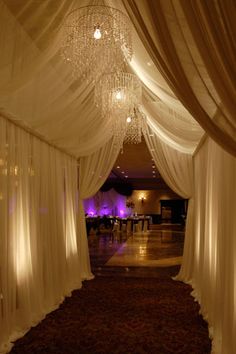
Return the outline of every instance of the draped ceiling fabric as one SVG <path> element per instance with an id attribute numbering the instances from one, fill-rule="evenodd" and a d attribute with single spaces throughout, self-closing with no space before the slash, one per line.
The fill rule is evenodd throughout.
<path id="1" fill-rule="evenodd" d="M 236 2 L 228 2 L 226 6 L 223 2 L 201 0 L 192 2 L 187 0 L 164 1 L 146 0 L 123 0 L 124 4 L 140 37 L 154 64 L 168 84 L 172 91 L 207 133 L 213 139 L 231 154 L 236 155 L 236 120 L 235 116 L 236 106 L 236 96 L 235 39 L 236 33 L 235 24 Z"/>
<path id="2" fill-rule="evenodd" d="M 138 75 L 143 85 L 143 96 L 141 108 L 146 116 L 147 143 L 154 151 L 155 161 L 167 183 L 183 196 L 194 199 L 186 228 L 195 230 L 188 233 L 184 250 L 184 259 L 179 278 L 185 281 L 191 281 L 195 290 L 195 295 L 201 304 L 204 315 L 208 316 L 214 341 L 213 345 L 215 354 L 227 354 L 236 352 L 236 338 L 231 334 L 235 328 L 235 313 L 236 293 L 235 277 L 231 271 L 235 266 L 234 246 L 235 242 L 235 222 L 233 217 L 220 225 L 216 233 L 213 217 L 227 209 L 230 216 L 233 209 L 223 208 L 229 203 L 230 189 L 235 187 L 235 179 L 229 176 L 235 172 L 236 141 L 235 94 L 236 71 L 235 60 L 235 1 L 143 0 L 108 0 L 104 2 L 127 12 L 133 24 L 133 45 L 134 53 L 129 69 Z M 92 277 L 90 270 L 82 200 L 96 193 L 107 177 L 118 153 L 113 141 L 109 121 L 103 117 L 93 103 L 94 87 L 86 83 L 83 77 L 73 78 L 69 66 L 65 64 L 59 54 L 61 29 L 66 14 L 79 5 L 77 0 L 0 0 L 0 111 L 3 115 L 9 115 L 53 144 L 79 159 L 79 221 L 75 231 L 76 218 L 74 199 L 76 193 L 77 177 L 74 159 L 56 150 L 48 158 L 45 147 L 35 148 L 33 156 L 40 178 L 31 183 L 26 175 L 21 176 L 23 184 L 17 191 L 17 200 L 21 201 L 17 207 L 17 217 L 10 218 L 1 198 L 0 217 L 13 224 L 9 239 L 4 239 L 5 227 L 1 235 L 2 249 L 8 249 L 6 242 L 11 242 L 19 251 L 24 250 L 26 257 L 12 260 L 11 256 L 3 253 L 0 271 L 5 284 L 13 282 L 13 290 L 2 289 L 11 297 L 5 300 L 7 317 L 0 332 L 0 343 L 9 342 L 16 325 L 23 333 L 35 320 L 35 324 L 48 311 L 74 286 L 80 286 L 80 280 Z M 51 226 L 42 226 L 34 208 L 35 225 L 28 223 L 32 220 L 29 216 L 29 198 L 36 207 L 39 201 L 33 197 L 33 190 L 37 191 L 36 198 L 40 198 L 50 205 L 53 220 Z M 48 277 L 42 278 L 42 263 L 37 270 L 37 260 L 42 261 L 41 255 L 45 246 L 46 262 L 50 261 L 50 253 L 57 242 L 55 262 L 62 265 L 62 280 L 55 271 L 57 264 L 52 264 L 53 288 Z M 26 144 L 30 137 L 24 140 L 19 133 L 20 145 L 25 156 L 15 156 L 16 151 L 12 147 L 9 157 L 25 168 L 31 155 Z M 221 166 L 226 169 L 223 181 L 227 182 L 227 196 L 222 195 L 222 205 L 219 198 L 213 213 L 214 195 L 224 185 L 220 177 Z M 66 192 L 64 204 L 70 212 L 64 219 L 59 218 L 62 181 Z M 16 282 L 22 301 L 19 314 L 10 302 L 15 299 Z M 8 175 L 9 182 L 1 176 L 4 190 L 9 187 L 8 195 L 9 199 L 15 180 Z M 48 247 L 40 243 L 38 232 L 47 232 L 51 230 Z M 41 291 L 42 281 L 50 295 L 43 303 L 45 294 L 37 293 L 40 298 L 34 298 L 34 288 Z M 211 163 L 211 153 L 217 163 L 219 173 L 212 187 L 214 167 Z M 17 241 L 14 231 L 17 224 L 21 230 L 24 223 L 24 230 Z M 22 267 L 28 268 L 20 283 L 18 270 Z M 14 134 L 6 138 L 3 122 L 0 133 L 3 139 L 13 139 Z M 41 156 L 45 170 L 37 164 L 36 156 Z M 78 265 L 79 278 L 74 279 L 72 274 Z M 230 301 L 225 301 L 224 286 L 230 295 Z M 214 311 L 224 302 L 224 312 Z M 218 291 L 216 301 L 210 302 L 215 291 Z M 87 5 L 90 1 L 80 0 L 79 6 Z M 26 298 L 32 300 L 32 306 L 26 307 Z M 205 175 L 201 165 L 205 166 L 209 173 Z M 44 183 L 45 189 L 39 190 L 39 183 Z M 69 284 L 62 283 L 68 275 Z M 186 170 L 180 171 L 179 166 L 185 166 Z M 223 233 L 228 243 L 222 242 Z M 33 245 L 36 239 L 39 251 Z M 29 314 L 34 305 L 35 314 Z M 204 282 L 200 276 L 205 271 Z M 192 174 L 192 162 L 196 170 Z M 219 278 L 226 273 L 227 279 Z M 194 154 L 194 164 L 190 156 Z M 206 287 L 210 287 L 208 297 Z M 217 146 L 209 137 L 222 147 Z M 54 237 L 57 232 L 59 241 Z"/>

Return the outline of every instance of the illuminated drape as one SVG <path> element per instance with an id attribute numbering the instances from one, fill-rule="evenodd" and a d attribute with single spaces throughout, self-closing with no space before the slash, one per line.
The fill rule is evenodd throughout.
<path id="1" fill-rule="evenodd" d="M 235 219 L 236 201 L 236 159 L 227 153 L 208 137 L 194 159 L 195 171 L 195 211 L 194 215 L 195 227 L 195 237 L 191 240 L 194 244 L 193 269 L 191 276 L 191 283 L 194 288 L 193 294 L 199 302 L 201 306 L 201 312 L 208 322 L 210 333 L 213 338 L 213 348 L 212 352 L 216 354 L 236 353 L 236 340 L 235 336 L 236 330 L 236 227 Z"/>
<path id="2" fill-rule="evenodd" d="M 53 308 L 72 287 L 80 284 L 80 279 L 91 277 L 82 200 L 96 193 L 108 175 L 117 154 L 113 149 L 110 122 L 100 114 L 93 101 L 93 86 L 87 85 L 83 77 L 74 79 L 69 68 L 59 56 L 60 38 L 59 29 L 68 11 L 78 5 L 78 1 L 62 0 L 37 1 L 33 0 L 0 0 L 0 110 L 10 113 L 58 146 L 62 147 L 80 159 L 80 188 L 78 233 L 76 238 L 75 224 L 76 164 L 75 160 L 44 144 L 1 120 L 0 204 L 1 224 L 0 244 L 1 302 L 0 341 L 7 344 L 9 335 L 21 324 L 22 331 L 41 318 L 48 311 Z M 235 2 L 172 0 L 106 0 L 115 7 L 126 8 L 135 28 L 134 35 L 134 56 L 130 64 L 144 85 L 142 108 L 147 116 L 148 125 L 161 141 L 149 138 L 150 144 L 155 143 L 155 160 L 168 184 L 180 194 L 187 198 L 193 195 L 190 163 L 181 158 L 181 154 L 192 154 L 205 132 L 234 156 L 236 152 L 235 95 Z M 195 159 L 196 227 L 191 239 L 187 236 L 184 251 L 184 260 L 178 279 L 195 282 L 196 294 L 214 332 L 214 346 L 219 349 L 217 353 L 229 354 L 236 352 L 234 340 L 235 326 L 235 262 L 233 256 L 235 241 L 232 236 L 235 232 L 235 221 L 231 213 L 235 208 L 234 199 L 229 199 L 235 192 L 235 161 L 212 143 L 206 143 Z M 190 221 L 191 201 L 186 229 L 191 230 Z M 87 5 L 89 1 L 81 0 L 79 6 Z M 34 172 L 25 173 L 32 164 Z M 216 338 L 222 338 L 222 345 L 216 343 Z M 79 260 L 76 253 L 76 244 L 79 252 Z M 180 172 L 180 165 L 187 169 Z M 219 223 L 212 222 L 218 216 Z M 205 271 L 203 283 L 200 277 Z M 79 273 L 73 272 L 78 266 Z M 213 299 L 214 288 L 217 296 Z M 208 297 L 208 279 L 210 288 Z M 223 187 L 227 193 L 222 194 Z"/>
<path id="3" fill-rule="evenodd" d="M 177 0 L 176 1 L 166 0 L 157 1 L 153 0 L 123 0 L 124 4 L 143 44 L 147 50 L 154 64 L 170 88 L 196 120 L 211 137 L 232 154 L 236 156 L 236 126 L 235 113 L 236 109 L 235 102 L 236 93 L 235 84 L 235 51 L 234 42 L 235 32 L 234 28 L 235 2 L 220 5 L 213 1 L 208 4 L 203 0 L 193 2 Z"/>
<path id="4" fill-rule="evenodd" d="M 193 254 L 193 244 L 192 240 L 194 231 L 194 185 L 193 162 L 192 155 L 180 152 L 167 145 L 151 130 L 147 123 L 145 125 L 145 134 L 144 134 L 146 142 L 156 165 L 162 177 L 172 190 L 184 198 L 189 199 L 187 216 L 183 259 L 181 269 L 176 279 L 188 281 L 192 273 L 192 268 L 193 264 L 192 260 Z"/>
<path id="5" fill-rule="evenodd" d="M 114 139 L 112 139 L 95 153 L 84 157 L 80 158 L 79 163 L 79 212 L 78 228 L 79 240 L 78 248 L 82 250 L 80 257 L 82 264 L 81 266 L 83 277 L 92 277 L 90 267 L 90 263 L 88 251 L 84 251 L 89 249 L 88 248 L 86 226 L 84 212 L 83 200 L 93 196 L 101 187 L 107 179 L 112 168 L 118 155 L 119 149 L 114 143 Z"/>
<path id="6" fill-rule="evenodd" d="M 0 351 L 6 351 L 10 346 L 10 341 L 21 335 L 59 305 L 65 296 L 70 294 L 71 290 L 81 287 L 81 272 L 78 255 L 76 233 L 76 204 L 77 182 L 77 160 L 52 147 L 1 117 L 0 118 L 0 257 Z"/>
<path id="7" fill-rule="evenodd" d="M 29 0 L 23 1 L 18 8 L 14 2 L 10 3 L 0 0 L 0 46 L 1 50 L 0 63 L 0 108 L 18 120 L 22 120 L 29 126 L 57 145 L 65 149 L 77 157 L 92 154 L 111 138 L 110 122 L 101 115 L 94 103 L 93 94 L 93 86 L 87 84 L 83 77 L 75 81 L 70 69 L 63 61 L 60 55 L 60 34 L 58 30 L 72 2 L 66 0 L 39 2 Z M 10 9 L 15 11 L 16 18 L 11 14 Z M 34 31 L 37 26 L 38 31 Z"/>

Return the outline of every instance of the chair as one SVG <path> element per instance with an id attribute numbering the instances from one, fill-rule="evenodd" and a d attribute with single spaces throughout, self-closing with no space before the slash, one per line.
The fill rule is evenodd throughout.
<path id="1" fill-rule="evenodd" d="M 141 220 L 139 220 L 138 223 L 138 232 L 142 232 L 143 221 Z"/>
<path id="2" fill-rule="evenodd" d="M 120 226 L 118 221 L 115 221 L 113 225 L 112 233 L 113 232 L 119 232 L 120 230 Z"/>
<path id="3" fill-rule="evenodd" d="M 127 220 L 127 224 L 126 231 L 128 235 L 132 234 L 132 220 Z"/>
<path id="4" fill-rule="evenodd" d="M 145 232 L 145 234 L 148 230 L 148 220 L 144 220 L 143 228 L 143 232 Z"/>
<path id="5" fill-rule="evenodd" d="M 121 231 L 125 233 L 127 231 L 127 227 L 126 223 L 122 223 L 121 227 Z"/>

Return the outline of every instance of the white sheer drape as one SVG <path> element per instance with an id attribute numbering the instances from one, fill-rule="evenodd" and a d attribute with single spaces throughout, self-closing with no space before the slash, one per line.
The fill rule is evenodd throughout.
<path id="1" fill-rule="evenodd" d="M 234 41 L 235 33 L 234 18 L 236 9 L 234 1 L 226 5 L 213 1 L 210 6 L 205 0 L 191 2 L 187 0 L 122 0 L 141 40 L 152 60 L 150 64 L 155 67 L 162 79 L 160 87 L 164 88 L 163 81 L 168 85 L 167 93 L 173 92 L 187 110 L 208 134 L 225 149 L 235 156 L 236 153 L 236 140 L 235 99 L 236 95 L 235 78 L 235 45 Z M 153 92 L 156 90 L 148 86 Z M 152 83 L 152 77 L 148 81 Z M 158 83 L 152 86 L 158 87 Z M 143 63 L 145 69 L 147 64 Z"/>
<path id="2" fill-rule="evenodd" d="M 82 271 L 82 277 L 90 278 L 92 276 L 90 268 L 90 263 L 88 251 L 88 245 L 84 211 L 83 200 L 88 198 L 92 196 L 99 190 L 106 180 L 114 164 L 119 152 L 118 146 L 114 144 L 114 140 L 112 139 L 95 153 L 84 157 L 80 158 L 79 163 L 80 163 L 79 170 L 79 208 L 78 231 L 80 242 L 80 247 L 78 243 L 78 248 L 84 251 L 80 254 L 80 258 L 82 263 L 81 267 Z"/>
<path id="3" fill-rule="evenodd" d="M 20 336 L 32 326 L 38 322 L 50 311 L 56 308 L 66 295 L 70 294 L 71 290 L 81 287 L 81 274 L 78 254 L 76 234 L 76 211 L 75 207 L 77 188 L 77 160 L 63 153 L 34 137 L 0 116 L 0 256 L 0 352 L 4 352 L 11 346 L 10 341 Z"/>
<path id="4" fill-rule="evenodd" d="M 110 124 L 99 112 L 93 102 L 93 87 L 86 84 L 83 78 L 74 79 L 69 68 L 59 56 L 60 40 L 59 29 L 68 11 L 79 4 L 77 0 L 50 0 L 46 1 L 22 0 L 16 1 L 0 0 L 0 108 L 27 124 L 49 140 L 78 157 L 85 156 L 80 159 L 80 191 L 78 233 L 75 228 L 76 223 L 75 202 L 77 173 L 75 160 L 60 152 L 1 119 L 0 164 L 0 342 L 9 345 L 9 335 L 15 337 L 42 318 L 44 314 L 53 309 L 72 288 L 81 286 L 81 279 L 92 277 L 90 269 L 82 200 L 96 193 L 108 175 L 117 155 L 112 142 Z M 195 295 L 201 304 L 203 313 L 208 319 L 214 338 L 214 349 L 217 354 L 230 354 L 236 352 L 235 337 L 236 300 L 235 271 L 235 222 L 233 213 L 235 209 L 235 160 L 208 139 L 195 158 L 195 178 L 194 189 L 191 155 L 205 131 L 234 156 L 236 152 L 235 95 L 235 29 L 234 24 L 235 2 L 225 3 L 200 1 L 176 0 L 107 0 L 115 6 L 123 8 L 124 4 L 137 31 L 134 35 L 134 56 L 130 65 L 146 87 L 142 105 L 148 121 L 148 128 L 161 138 L 146 136 L 157 166 L 169 186 L 185 198 L 190 198 L 189 205 L 183 264 L 178 278 L 192 283 L 195 288 Z M 194 192 L 196 196 L 195 210 L 193 206 Z M 81 0 L 80 7 L 89 3 Z"/>
<path id="5" fill-rule="evenodd" d="M 209 138 L 208 138 L 197 154 L 194 159 L 195 171 L 195 204 L 196 204 L 194 216 L 195 220 L 195 237 L 193 240 L 194 246 L 193 271 L 191 277 L 191 282 L 194 288 L 194 295 L 201 305 L 201 311 L 203 315 L 207 320 L 209 324 L 210 333 L 213 338 L 213 348 L 212 353 L 217 354 L 229 354 L 236 352 L 236 315 L 236 225 L 235 221 L 236 199 L 236 158 L 231 156 Z"/>
<path id="6" fill-rule="evenodd" d="M 73 1 L 60 0 L 56 2 L 48 1 L 43 3 L 30 0 L 26 1 L 25 8 L 17 7 L 14 2 L 10 3 L 0 0 L 0 46 L 1 50 L 0 63 L 0 109 L 22 121 L 55 144 L 65 149 L 77 157 L 92 154 L 111 138 L 111 122 L 103 117 L 95 105 L 93 97 L 93 86 L 87 84 L 83 77 L 77 79 L 73 77 L 69 66 L 65 64 L 60 55 L 60 34 L 59 29 L 67 12 L 72 5 Z M 47 17 L 47 23 L 44 22 Z"/>
<path id="7" fill-rule="evenodd" d="M 192 155 L 183 153 L 176 150 L 166 144 L 149 128 L 147 122 L 145 125 L 145 134 L 144 134 L 146 142 L 156 165 L 162 177 L 172 190 L 184 198 L 189 199 L 186 225 L 184 249 L 183 260 L 180 271 L 176 279 L 183 280 L 188 280 L 191 274 L 193 263 L 193 245 L 192 241 L 194 229 L 194 221 L 193 217 L 194 207 L 194 185 L 193 162 Z"/>

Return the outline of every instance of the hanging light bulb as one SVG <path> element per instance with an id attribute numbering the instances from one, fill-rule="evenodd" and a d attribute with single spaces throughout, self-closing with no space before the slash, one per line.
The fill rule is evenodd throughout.
<path id="1" fill-rule="evenodd" d="M 84 77 L 87 82 L 98 82 L 104 74 L 108 72 L 115 72 L 122 69 L 125 61 L 129 62 L 132 58 L 133 53 L 132 36 L 132 24 L 127 15 L 121 11 L 108 5 L 104 5 L 106 1 L 78 1 L 75 1 L 78 7 L 80 3 L 91 3 L 84 6 L 73 8 L 63 20 L 60 32 L 60 53 L 63 59 L 72 70 L 72 75 L 76 78 Z"/>
<path id="2" fill-rule="evenodd" d="M 129 115 L 126 120 L 128 122 L 126 123 L 131 123 L 132 119 Z"/>
<path id="3" fill-rule="evenodd" d="M 121 100 L 122 98 L 121 90 L 119 90 L 121 89 L 117 90 L 116 94 L 116 98 L 117 100 Z"/>
<path id="4" fill-rule="evenodd" d="M 101 26 L 97 25 L 93 28 L 95 29 L 94 34 L 94 38 L 97 40 L 101 38 L 102 34 L 101 33 L 100 27 Z"/>

